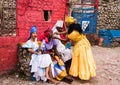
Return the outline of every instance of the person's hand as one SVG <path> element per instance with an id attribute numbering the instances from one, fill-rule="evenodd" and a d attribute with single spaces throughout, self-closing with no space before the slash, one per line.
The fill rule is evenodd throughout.
<path id="1" fill-rule="evenodd" d="M 52 36 L 52 38 L 56 39 L 60 39 L 59 40 L 61 39 L 56 36 Z"/>
<path id="2" fill-rule="evenodd" d="M 61 33 L 58 32 L 53 33 L 59 35 Z"/>
<path id="3" fill-rule="evenodd" d="M 57 37 L 53 35 L 52 38 L 57 38 Z"/>
<path id="4" fill-rule="evenodd" d="M 41 51 L 37 53 L 38 55 L 43 53 Z"/>
<path id="5" fill-rule="evenodd" d="M 41 51 L 39 52 L 35 52 L 36 55 L 42 54 Z"/>

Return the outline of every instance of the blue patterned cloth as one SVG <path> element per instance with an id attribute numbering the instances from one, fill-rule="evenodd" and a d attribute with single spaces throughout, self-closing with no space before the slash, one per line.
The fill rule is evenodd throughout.
<path id="1" fill-rule="evenodd" d="M 30 30 L 30 34 L 35 33 L 33 32 L 37 32 L 37 27 L 36 26 L 32 26 Z"/>

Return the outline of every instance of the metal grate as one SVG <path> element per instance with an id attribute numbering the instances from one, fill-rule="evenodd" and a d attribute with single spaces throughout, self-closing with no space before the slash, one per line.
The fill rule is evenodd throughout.
<path id="1" fill-rule="evenodd" d="M 16 34 L 16 0 L 0 0 L 0 36 L 15 36 Z"/>

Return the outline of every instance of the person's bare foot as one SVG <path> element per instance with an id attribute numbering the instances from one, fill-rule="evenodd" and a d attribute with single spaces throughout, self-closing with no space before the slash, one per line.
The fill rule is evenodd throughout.
<path id="1" fill-rule="evenodd" d="M 50 82 L 54 84 L 58 84 L 60 82 L 54 79 L 50 78 L 49 81 Z"/>
<path id="2" fill-rule="evenodd" d="M 45 75 L 48 80 L 50 79 L 49 75 L 47 74 Z"/>

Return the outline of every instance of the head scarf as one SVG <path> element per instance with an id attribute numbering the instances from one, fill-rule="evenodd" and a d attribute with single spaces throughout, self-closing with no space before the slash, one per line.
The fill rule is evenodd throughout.
<path id="1" fill-rule="evenodd" d="M 45 40 L 46 43 L 50 42 L 48 40 L 48 36 L 50 35 L 51 31 L 51 29 L 49 27 L 47 30 L 46 28 L 43 32 L 43 33 L 40 34 L 40 41 Z"/>
<path id="2" fill-rule="evenodd" d="M 29 36 L 28 41 L 31 37 L 32 33 L 37 32 L 37 27 L 36 26 L 32 26 L 30 30 L 30 38 Z"/>
<path id="3" fill-rule="evenodd" d="M 63 21 L 62 20 L 58 20 L 55 25 L 57 26 L 55 27 L 61 27 L 62 29 L 63 25 Z"/>
<path id="4" fill-rule="evenodd" d="M 49 28 L 45 30 L 44 29 L 44 34 L 46 37 L 50 35 L 51 31 L 51 29 Z"/>
<path id="5" fill-rule="evenodd" d="M 71 16 L 66 16 L 65 19 L 66 26 L 69 26 L 71 24 L 76 23 L 76 19 Z"/>
<path id="6" fill-rule="evenodd" d="M 56 28 L 57 27 L 61 27 L 62 29 L 63 25 L 63 20 L 58 20 L 52 29 L 54 35 L 55 32 L 58 32 Z M 60 35 L 55 35 L 55 36 L 60 38 Z"/>
<path id="7" fill-rule="evenodd" d="M 37 32 L 37 27 L 36 26 L 32 26 L 30 30 L 30 34 L 35 33 L 33 32 Z"/>

